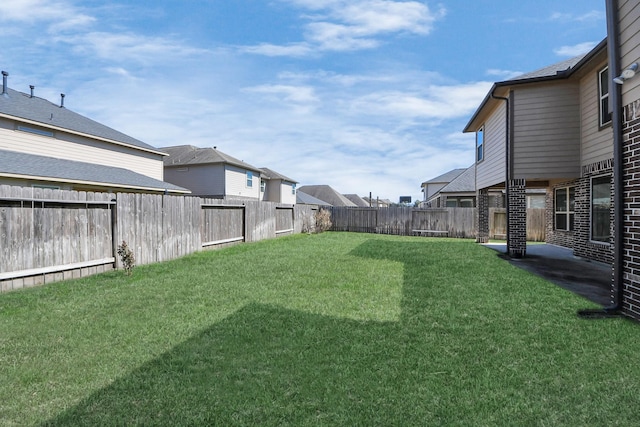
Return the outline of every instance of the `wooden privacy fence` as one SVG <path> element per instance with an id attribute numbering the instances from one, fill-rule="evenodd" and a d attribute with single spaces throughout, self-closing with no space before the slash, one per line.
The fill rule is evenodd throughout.
<path id="1" fill-rule="evenodd" d="M 306 225 L 312 223 L 316 206 L 276 204 L 272 202 L 219 200 L 193 197 L 128 193 L 109 194 L 8 186 L 4 185 L 0 187 L 0 290 L 20 288 L 108 271 L 119 265 L 120 260 L 116 254 L 117 246 L 124 240 L 134 254 L 137 265 L 170 260 L 207 248 L 216 248 L 239 242 L 252 242 L 289 234 L 302 232 Z"/>
<path id="2" fill-rule="evenodd" d="M 413 235 L 417 234 L 463 238 L 475 238 L 476 234 L 475 225 L 476 208 L 452 208 L 420 209 L 409 207 L 370 208 L 338 207 L 328 207 L 331 213 L 332 231 L 343 231 L 403 235 Z M 546 236 L 545 209 L 527 209 L 527 239 L 531 241 L 544 241 Z M 490 208 L 490 238 L 506 239 L 506 209 Z"/>

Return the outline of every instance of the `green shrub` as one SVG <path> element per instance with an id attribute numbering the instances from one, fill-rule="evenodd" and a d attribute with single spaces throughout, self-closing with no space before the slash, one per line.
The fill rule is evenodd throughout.
<path id="1" fill-rule="evenodd" d="M 131 275 L 132 271 L 135 266 L 135 258 L 132 250 L 130 249 L 124 240 L 121 245 L 118 245 L 117 252 L 120 257 L 124 270 L 127 275 Z"/>

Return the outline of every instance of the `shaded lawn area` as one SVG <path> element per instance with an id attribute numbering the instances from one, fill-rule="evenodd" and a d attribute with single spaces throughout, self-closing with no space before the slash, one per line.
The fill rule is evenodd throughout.
<path id="1" fill-rule="evenodd" d="M 593 304 L 509 264 L 492 251 L 467 240 L 438 239 L 346 233 L 327 233 L 313 236 L 298 235 L 197 254 L 176 261 L 135 268 L 132 278 L 118 272 L 0 295 L 0 425 L 292 425 L 634 425 L 638 423 L 640 374 L 640 330 L 635 322 L 623 319 L 589 320 L 577 318 L 575 311 Z"/>

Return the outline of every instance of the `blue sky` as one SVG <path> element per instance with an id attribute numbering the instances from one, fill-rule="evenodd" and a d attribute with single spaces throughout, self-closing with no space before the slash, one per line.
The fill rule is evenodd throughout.
<path id="1" fill-rule="evenodd" d="M 548 0 L 451 0 L 437 1 L 349 0 L 112 0 L 5 0 L 0 3 L 0 69 L 10 72 L 9 87 L 25 92 L 34 84 L 36 95 L 59 103 L 59 93 L 66 93 L 65 106 L 157 147 L 182 144 L 217 148 L 254 166 L 271 168 L 306 185 L 327 184 L 342 192 L 398 200 L 399 196 L 422 197 L 419 184 L 451 169 L 473 164 L 474 137 L 461 131 L 493 83 L 584 53 L 606 36 L 605 0 L 558 1 Z"/>

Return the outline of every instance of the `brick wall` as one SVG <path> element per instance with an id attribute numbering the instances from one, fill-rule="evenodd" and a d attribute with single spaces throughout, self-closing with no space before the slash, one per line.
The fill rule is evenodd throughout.
<path id="1" fill-rule="evenodd" d="M 527 214 L 526 205 L 526 183 L 524 179 L 515 179 L 510 181 L 509 186 L 509 194 L 507 202 L 509 206 L 508 223 L 508 230 L 507 243 L 509 256 L 518 258 L 526 255 L 526 218 Z"/>
<path id="2" fill-rule="evenodd" d="M 613 218 L 614 212 L 613 205 L 613 158 L 605 161 L 583 166 L 582 171 L 582 177 L 577 181 L 576 190 L 575 224 L 574 245 L 574 254 L 581 257 L 611 264 L 613 261 L 613 228 L 614 222 Z M 611 238 L 609 243 L 597 242 L 591 241 L 591 178 L 608 175 L 611 177 L 611 200 L 610 223 L 611 228 L 610 233 Z"/>
<path id="3" fill-rule="evenodd" d="M 630 316 L 640 320 L 640 109 L 640 99 L 624 107 L 623 112 L 623 135 L 624 201 L 624 231 L 623 246 L 624 250 L 622 278 L 623 282 L 623 311 Z"/>
<path id="4" fill-rule="evenodd" d="M 488 191 L 487 189 L 481 189 L 477 191 L 477 209 L 476 224 L 477 235 L 476 242 L 481 243 L 488 243 L 490 230 L 489 223 L 489 203 L 490 201 Z"/>

